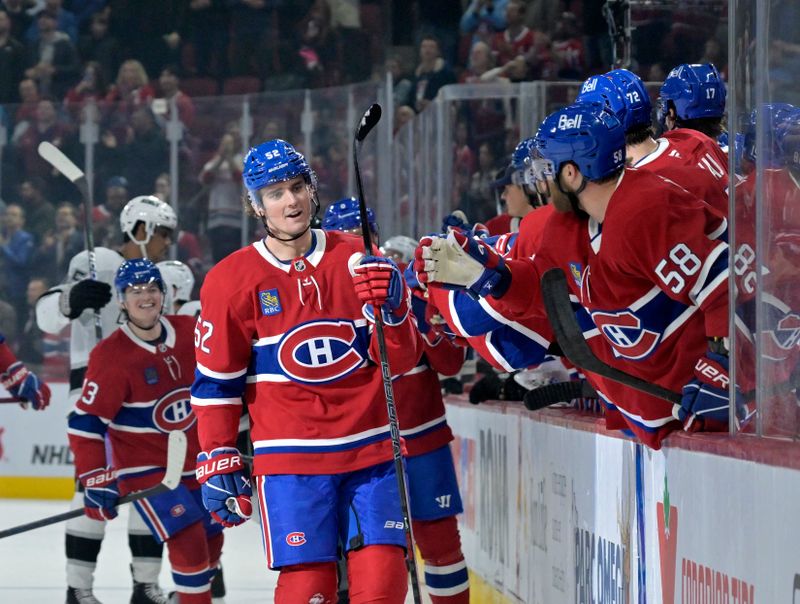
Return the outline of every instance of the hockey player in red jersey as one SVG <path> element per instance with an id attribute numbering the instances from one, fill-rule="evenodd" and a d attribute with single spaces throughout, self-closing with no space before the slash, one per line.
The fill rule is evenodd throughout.
<path id="1" fill-rule="evenodd" d="M 606 363 L 683 394 L 681 405 L 671 404 L 596 375 L 587 375 L 606 406 L 606 425 L 612 429 L 629 429 L 647 445 L 658 449 L 665 434 L 682 425 L 687 431 L 728 428 L 727 356 L 723 344 L 728 328 L 727 297 L 728 247 L 724 239 L 727 223 L 723 216 L 685 190 L 651 173 L 624 168 L 625 147 L 624 127 L 598 104 L 577 104 L 553 113 L 542 124 L 537 135 L 540 156 L 536 168 L 543 190 L 558 210 L 547 224 L 547 235 L 534 259 L 505 260 L 480 241 L 452 233 L 446 238 L 425 238 L 418 249 L 415 268 L 429 280 L 461 286 L 489 300 L 505 316 L 515 318 L 544 313 L 538 282 L 545 271 L 556 266 L 568 274 L 571 293 L 594 323 L 583 330 L 594 353 Z"/>
<path id="2" fill-rule="evenodd" d="M 95 519 L 110 520 L 118 514 L 115 508 L 119 496 L 156 486 L 164 476 L 169 431 L 180 430 L 186 433 L 189 445 L 183 480 L 177 489 L 136 501 L 134 505 L 155 538 L 167 544 L 179 603 L 211 604 L 210 583 L 217 567 L 223 540 L 222 525 L 212 522 L 201 501 L 199 486 L 194 477 L 194 459 L 199 451 L 196 421 L 189 402 L 194 369 L 194 321 L 192 317 L 162 316 L 166 288 L 157 267 L 148 259 L 124 261 L 116 273 L 115 286 L 120 306 L 126 321 L 118 330 L 98 344 L 91 353 L 81 397 L 69 417 L 68 433 L 78 476 L 84 487 L 84 507 L 86 515 Z M 106 438 L 110 449 L 110 459 L 106 458 Z"/>
<path id="3" fill-rule="evenodd" d="M 28 370 L 26 366 L 16 358 L 13 352 L 5 341 L 5 336 L 0 333 L 0 382 L 10 394 L 32 404 L 34 410 L 44 410 L 49 404 L 51 392 L 49 386 L 40 380 L 36 374 Z"/>
<path id="4" fill-rule="evenodd" d="M 410 511 L 415 542 L 425 563 L 425 584 L 433 604 L 469 604 L 468 572 L 462 551 L 456 516 L 464 511 L 458 487 L 453 459 L 449 444 L 454 438 L 447 422 L 438 374 L 452 376 L 458 373 L 464 363 L 466 350 L 432 330 L 426 319 L 426 303 L 423 296 L 414 295 L 410 300 L 422 341 L 423 353 L 415 367 L 393 379 L 400 431 L 407 448 L 406 467 L 408 472 Z M 334 225 L 340 230 L 361 235 L 361 221 L 357 202 L 351 207 L 338 207 L 334 204 L 328 208 L 323 227 Z M 388 239 L 381 249 L 398 250 L 397 261 L 403 269 L 412 258 L 416 243 L 408 237 L 396 236 Z M 367 213 L 371 229 L 375 234 L 373 211 L 369 207 Z M 404 256 L 401 249 L 412 246 Z"/>
<path id="5" fill-rule="evenodd" d="M 251 149 L 244 162 L 243 178 L 253 212 L 263 221 L 267 237 L 227 257 L 209 272 L 201 292 L 202 311 L 197 323 L 196 342 L 197 371 L 191 394 L 202 448 L 197 467 L 205 506 L 227 526 L 243 523 L 250 515 L 250 486 L 235 445 L 242 402 L 248 406 L 254 451 L 253 474 L 259 500 L 264 546 L 269 567 L 281 570 L 274 598 L 277 603 L 336 601 L 337 544 L 346 543 L 351 602 L 402 603 L 407 590 L 404 529 L 397 485 L 371 309 L 376 303 L 383 315 L 388 356 L 393 374 L 413 370 L 421 353 L 419 336 L 409 315 L 408 292 L 396 265 L 381 256 L 365 256 L 359 238 L 310 228 L 317 209 L 316 177 L 304 157 L 285 141 L 276 138 Z"/>

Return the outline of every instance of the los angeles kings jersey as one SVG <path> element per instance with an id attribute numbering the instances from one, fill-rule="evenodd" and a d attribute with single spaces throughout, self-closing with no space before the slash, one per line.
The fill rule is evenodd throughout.
<path id="1" fill-rule="evenodd" d="M 196 347 L 197 372 L 192 389 L 192 405 L 198 417 L 200 442 L 204 450 L 235 445 L 242 400 L 249 406 L 255 474 L 329 474 L 357 470 L 392 458 L 390 435 L 373 325 L 367 317 L 355 292 L 348 264 L 364 249 L 359 237 L 314 229 L 311 248 L 306 255 L 285 263 L 276 259 L 261 240 L 230 255 L 208 273 L 201 292 L 202 311 L 197 324 Z M 391 371 L 396 375 L 413 369 L 421 353 L 419 335 L 408 314 L 384 330 Z"/>
<path id="2" fill-rule="evenodd" d="M 97 468 L 110 465 L 116 470 L 121 493 L 155 486 L 162 478 L 166 462 L 168 435 L 173 429 L 186 432 L 188 446 L 184 475 L 193 478 L 196 457 L 199 451 L 196 428 L 196 418 L 190 406 L 190 389 L 194 372 L 193 317 L 171 316 L 161 318 L 165 335 L 164 342 L 153 344 L 140 340 L 126 324 L 97 345 L 91 354 L 81 395 L 68 419 L 68 434 L 78 476 Z M 110 442 L 111 460 L 106 459 L 105 437 Z"/>
<path id="3" fill-rule="evenodd" d="M 539 281 L 548 268 L 558 267 L 566 273 L 573 301 L 591 317 L 583 332 L 595 354 L 606 363 L 677 392 L 692 379 L 695 361 L 707 352 L 707 336 L 725 336 L 728 332 L 727 278 L 728 268 L 726 234 L 727 222 L 721 214 L 680 187 L 644 170 L 625 169 L 608 205 L 603 224 L 568 213 L 555 213 L 546 226 L 546 236 L 534 260 L 510 260 L 508 264 L 513 276 L 508 292 L 491 303 L 508 317 L 516 319 L 543 313 Z M 665 435 L 681 425 L 673 419 L 672 404 L 597 376 L 586 374 L 607 407 L 606 422 L 609 429 L 629 428 L 646 444 L 657 449 Z"/>

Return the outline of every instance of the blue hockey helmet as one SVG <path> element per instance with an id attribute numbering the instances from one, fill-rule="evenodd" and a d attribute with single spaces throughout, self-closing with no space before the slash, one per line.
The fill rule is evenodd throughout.
<path id="1" fill-rule="evenodd" d="M 652 121 L 652 106 L 649 95 L 641 78 L 627 69 L 616 69 L 605 74 L 616 87 L 625 105 L 625 119 L 621 119 L 626 132 L 637 126 L 650 125 Z"/>
<path id="2" fill-rule="evenodd" d="M 777 125 L 775 137 L 780 154 L 784 164 L 796 170 L 800 169 L 800 108 L 794 108 L 782 117 L 781 122 Z"/>
<path id="3" fill-rule="evenodd" d="M 619 90 L 612 80 L 605 75 L 597 75 L 589 77 L 583 84 L 580 91 L 574 103 L 598 103 L 606 108 L 606 110 L 614 114 L 624 126 L 628 129 L 626 124 L 627 108 L 625 103 Z"/>
<path id="4" fill-rule="evenodd" d="M 165 293 L 165 286 L 161 273 L 156 265 L 151 261 L 145 258 L 136 258 L 138 259 L 125 260 L 119 267 L 116 273 L 114 283 L 119 299 L 123 300 L 126 288 L 137 285 L 143 285 L 154 283 L 158 286 L 162 293 Z"/>
<path id="5" fill-rule="evenodd" d="M 256 191 L 271 185 L 289 180 L 302 175 L 307 183 L 316 192 L 317 185 L 316 176 L 304 156 L 300 153 L 289 143 L 281 139 L 274 139 L 262 143 L 256 147 L 250 149 L 244 161 L 242 178 L 252 203 L 259 203 Z"/>
<path id="6" fill-rule="evenodd" d="M 602 179 L 623 168 L 625 164 L 625 132 L 620 120 L 597 103 L 577 103 L 551 113 L 541 124 L 536 137 L 536 153 L 552 164 L 548 170 L 538 172 L 557 177 L 563 164 L 567 162 L 575 163 L 584 177 L 593 181 Z"/>
<path id="7" fill-rule="evenodd" d="M 356 229 L 360 229 L 361 225 L 360 207 L 357 199 L 353 197 L 347 197 L 330 204 L 326 210 L 322 223 L 322 228 L 327 231 L 331 230 L 346 231 L 350 231 Z M 372 209 L 367 206 L 367 215 L 369 227 L 372 232 L 378 234 L 378 228 L 374 213 Z"/>
<path id="8" fill-rule="evenodd" d="M 659 115 L 659 121 L 663 122 L 667 114 L 670 101 L 674 106 L 677 117 L 682 120 L 689 120 L 701 118 L 721 118 L 725 112 L 726 88 L 716 67 L 711 63 L 706 64 L 681 64 L 670 71 L 660 90 Z"/>
<path id="9" fill-rule="evenodd" d="M 511 162 L 511 169 L 506 171 L 511 183 L 520 186 L 525 185 L 534 186 L 535 182 L 532 170 L 532 163 L 533 153 L 535 146 L 535 137 L 529 137 L 519 142 L 512 153 Z"/>
<path id="10" fill-rule="evenodd" d="M 758 120 L 763 120 L 765 131 L 765 148 L 767 157 L 764 158 L 765 167 L 776 167 L 782 164 L 784 160 L 782 150 L 778 148 L 777 131 L 785 119 L 795 110 L 794 106 L 788 103 L 765 103 L 760 110 L 754 109 L 746 118 L 742 129 L 744 134 L 743 158 L 755 164 L 757 158 L 756 141 L 756 125 Z"/>

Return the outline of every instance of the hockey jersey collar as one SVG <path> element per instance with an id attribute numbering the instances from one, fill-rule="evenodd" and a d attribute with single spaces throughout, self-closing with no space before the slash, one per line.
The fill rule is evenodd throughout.
<path id="1" fill-rule="evenodd" d="M 134 343 L 152 354 L 157 353 L 157 347 L 154 345 L 144 341 L 134 334 L 127 323 L 125 323 L 119 329 Z M 166 317 L 161 317 L 161 323 L 166 335 L 163 344 L 168 348 L 175 348 L 175 330 L 174 328 Z"/>
<path id="2" fill-rule="evenodd" d="M 654 161 L 662 155 L 669 147 L 670 143 L 668 139 L 664 138 L 657 139 L 657 145 L 656 149 L 647 155 L 640 159 L 637 163 L 632 166 L 638 168 Z"/>
<path id="3" fill-rule="evenodd" d="M 316 268 L 322 260 L 326 246 L 326 232 L 320 229 L 312 229 L 312 243 L 310 248 L 304 255 L 305 259 Z M 279 260 L 270 252 L 266 246 L 265 240 L 262 239 L 252 244 L 261 257 L 273 266 L 288 274 L 291 266 L 291 262 L 283 262 Z"/>

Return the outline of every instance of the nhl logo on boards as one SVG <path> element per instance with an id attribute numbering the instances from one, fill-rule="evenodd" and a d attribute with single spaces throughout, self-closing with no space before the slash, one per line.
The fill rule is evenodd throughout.
<path id="1" fill-rule="evenodd" d="M 263 316 L 271 316 L 282 312 L 282 308 L 277 288 L 257 292 Z"/>
<path id="2" fill-rule="evenodd" d="M 560 114 L 557 127 L 560 130 L 578 129 L 580 127 L 582 120 L 582 115 L 578 115 L 571 119 L 567 114 Z"/>
<path id="3" fill-rule="evenodd" d="M 170 509 L 170 515 L 174 518 L 180 517 L 185 513 L 186 509 L 182 504 L 177 504 Z"/>
<path id="4" fill-rule="evenodd" d="M 298 547 L 304 545 L 307 541 L 303 532 L 296 531 L 289 533 L 286 537 L 286 542 L 288 546 L 294 547 Z"/>

